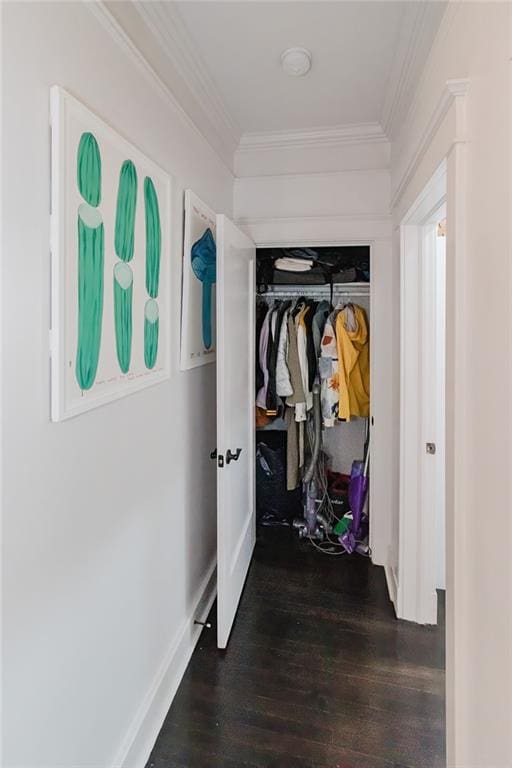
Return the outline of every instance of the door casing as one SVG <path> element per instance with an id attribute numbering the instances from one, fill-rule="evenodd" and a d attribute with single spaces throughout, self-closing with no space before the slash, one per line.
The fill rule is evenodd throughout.
<path id="1" fill-rule="evenodd" d="M 437 624 L 437 619 L 436 526 L 432 515 L 437 499 L 445 497 L 444 480 L 445 467 L 444 428 L 440 428 L 440 421 L 444 420 L 446 385 L 441 388 L 441 400 L 431 394 L 439 389 L 439 369 L 434 370 L 439 339 L 433 331 L 436 323 L 436 256 L 435 225 L 446 213 L 447 185 L 447 165 L 444 160 L 404 218 L 401 226 L 400 335 L 400 489 L 397 617 L 423 624 Z M 427 453 L 426 442 L 436 444 L 436 452 L 433 456 Z M 437 361 L 445 378 L 445 358 Z"/>

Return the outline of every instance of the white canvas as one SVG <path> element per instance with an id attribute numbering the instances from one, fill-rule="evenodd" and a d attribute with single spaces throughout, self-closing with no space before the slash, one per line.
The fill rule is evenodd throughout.
<path id="1" fill-rule="evenodd" d="M 55 421 L 71 417 L 162 381 L 170 376 L 170 309 L 171 177 L 86 107 L 55 85 L 51 90 L 52 157 L 52 323 L 51 331 L 52 387 L 51 418 Z M 81 310 L 82 328 L 100 328 L 99 354 L 91 355 L 98 363 L 85 366 L 80 364 L 91 348 L 98 349 L 97 345 L 85 344 L 91 335 L 79 330 L 79 258 L 84 276 L 87 262 L 79 245 L 79 207 L 82 220 L 102 220 L 104 233 L 103 290 L 99 290 L 100 279 L 88 283 L 81 281 L 82 307 L 90 308 L 92 302 L 83 298 L 90 289 L 103 296 L 103 312 L 97 311 L 95 324 L 87 325 L 88 311 Z M 125 261 L 116 254 L 116 216 L 121 168 L 129 160 L 134 168 L 132 191 L 136 189 L 136 203 L 134 207 L 133 258 Z M 91 207 L 81 193 L 77 164 L 81 137 L 93 135 L 99 152 L 101 171 L 101 199 Z M 152 184 L 156 195 L 161 247 L 152 249 L 152 253 L 159 252 L 159 278 L 149 283 L 153 298 L 149 295 L 146 277 L 146 215 L 145 191 Z M 116 335 L 114 309 L 121 306 L 119 298 L 114 299 L 114 269 L 117 264 L 117 274 L 132 274 L 131 325 L 131 341 L 126 309 L 119 326 L 123 332 Z M 149 331 L 145 330 L 145 311 L 154 320 L 158 309 L 158 323 L 147 323 L 154 333 L 152 351 L 148 343 Z M 116 343 L 122 336 L 124 354 L 120 354 Z M 85 367 L 89 373 L 86 378 L 81 372 Z M 93 275 L 100 275 L 99 267 Z"/>
<path id="2" fill-rule="evenodd" d="M 209 227 L 216 241 L 216 214 L 207 206 L 190 190 L 185 191 L 185 222 L 183 268 L 182 313 L 181 336 L 181 369 L 185 370 L 216 361 L 216 288 L 214 283 L 211 287 L 211 310 L 210 314 L 211 328 L 211 343 L 209 347 L 205 342 L 203 324 L 203 295 L 204 285 L 194 272 L 192 265 L 192 248 L 201 238 Z"/>

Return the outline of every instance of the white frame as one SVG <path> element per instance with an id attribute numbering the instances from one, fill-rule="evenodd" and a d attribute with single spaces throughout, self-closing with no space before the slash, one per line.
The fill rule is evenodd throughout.
<path id="1" fill-rule="evenodd" d="M 459 741 L 466 732 L 465 705 L 467 701 L 469 658 L 466 645 L 461 641 L 466 635 L 466 620 L 471 599 L 471 587 L 467 578 L 468 559 L 467 539 L 474 533 L 467 526 L 466 512 L 471 491 L 466 470 L 470 464 L 467 453 L 471 438 L 470 430 L 471 420 L 467 400 L 467 383 L 471 375 L 468 335 L 470 307 L 467 300 L 466 227 L 466 203 L 468 178 L 466 97 L 469 90 L 469 80 L 447 80 L 442 88 L 437 105 L 424 132 L 413 149 L 409 163 L 396 187 L 392 205 L 397 207 L 417 173 L 424 174 L 427 167 L 433 170 L 445 159 L 447 174 L 446 298 L 446 383 L 445 416 L 446 586 L 446 715 L 447 765 L 458 765 Z M 440 130 L 450 112 L 450 128 L 441 135 Z"/>
<path id="2" fill-rule="evenodd" d="M 369 287 L 370 309 L 369 327 L 370 333 L 370 409 L 369 424 L 370 446 L 370 465 L 375 469 L 375 453 L 371 447 L 375 445 L 374 436 L 374 423 L 375 419 L 374 400 L 375 389 L 374 362 L 375 358 L 374 335 L 372 331 L 372 318 L 374 314 L 375 300 L 375 284 L 372 280 L 372 264 L 374 260 L 376 241 L 372 239 L 361 239 L 339 240 L 335 238 L 326 240 L 320 240 L 314 237 L 310 238 L 302 237 L 292 241 L 288 239 L 275 239 L 268 241 L 259 241 L 255 239 L 256 248 L 263 248 L 332 247 L 344 247 L 357 246 L 370 247 L 370 276 Z M 369 544 L 372 562 L 377 565 L 385 565 L 387 553 L 383 551 L 380 540 L 381 536 L 375 533 L 377 526 L 374 516 L 376 508 L 375 496 L 372 492 L 372 469 L 370 469 L 370 481 L 368 497 L 368 511 L 370 523 L 369 528 Z"/>
<path id="3" fill-rule="evenodd" d="M 50 90 L 51 152 L 51 325 L 49 338 L 51 361 L 51 419 L 56 422 L 73 417 L 169 379 L 171 372 L 171 345 L 170 320 L 172 299 L 170 278 L 171 274 L 172 177 L 92 111 L 56 84 Z M 142 158 L 145 164 L 166 188 L 166 199 L 159 202 L 162 225 L 162 244 L 161 261 L 167 260 L 167 266 L 161 272 L 161 295 L 166 297 L 163 302 L 159 302 L 162 363 L 157 371 L 150 371 L 142 378 L 130 380 L 129 373 L 122 381 L 117 390 L 85 397 L 81 402 L 69 403 L 66 388 L 65 367 L 67 363 L 66 340 L 66 265 L 68 258 L 66 251 L 66 219 L 67 213 L 64 209 L 67 171 L 65 157 L 68 113 L 72 111 L 86 120 L 93 130 L 110 134 L 127 155 Z"/>
<path id="4" fill-rule="evenodd" d="M 437 603 L 435 558 L 436 530 L 434 523 L 425 512 L 435 503 L 431 496 L 432 462 L 436 464 L 435 475 L 441 461 L 445 462 L 444 445 L 435 457 L 427 456 L 425 443 L 436 429 L 424 392 L 426 387 L 436 386 L 423 369 L 424 360 L 431 352 L 432 339 L 428 339 L 424 331 L 434 320 L 425 298 L 434 287 L 435 271 L 435 259 L 428 259 L 435 244 L 431 242 L 433 222 L 437 216 L 445 214 L 447 195 L 447 164 L 444 160 L 419 197 L 403 219 L 401 229 L 400 268 L 400 474 L 399 545 L 398 570 L 397 617 L 423 624 L 437 624 Z M 444 476 L 444 466 L 438 476 Z M 446 385 L 443 393 L 446 400 Z"/>

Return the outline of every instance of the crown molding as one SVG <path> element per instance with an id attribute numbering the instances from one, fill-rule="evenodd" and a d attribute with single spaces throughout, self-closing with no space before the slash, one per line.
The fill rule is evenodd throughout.
<path id="1" fill-rule="evenodd" d="M 269 173 L 254 175 L 245 175 L 239 176 L 235 175 L 234 179 L 235 183 L 257 182 L 264 179 L 267 181 L 274 179 L 298 180 L 327 179 L 334 177 L 338 177 L 345 178 L 349 176 L 371 176 L 373 177 L 382 175 L 389 176 L 389 167 L 382 167 L 370 168 L 354 168 L 330 170 L 326 171 L 307 171 L 295 172 Z"/>
<path id="2" fill-rule="evenodd" d="M 393 136 L 393 140 L 399 139 L 401 130 L 404 124 L 413 121 L 416 114 L 422 109 L 423 103 L 423 95 L 422 84 L 429 80 L 436 68 L 436 63 L 444 42 L 449 31 L 456 22 L 460 7 L 464 4 L 465 0 L 449 0 L 430 51 L 415 89 L 410 103 L 405 111 L 401 116 L 400 125 L 396 125 L 396 136 Z"/>
<path id="3" fill-rule="evenodd" d="M 381 121 L 387 135 L 391 136 L 402 112 L 404 98 L 410 87 L 413 77 L 413 65 L 418 41 L 422 25 L 425 21 L 425 0 L 420 0 L 420 2 L 404 4 L 398 42 L 393 59 L 390 77 L 383 104 Z"/>
<path id="4" fill-rule="evenodd" d="M 428 149 L 444 118 L 454 103 L 456 108 L 456 134 L 453 139 L 453 144 L 466 142 L 465 101 L 465 97 L 468 91 L 469 85 L 469 79 L 451 79 L 446 81 L 432 114 L 411 153 L 409 161 L 392 195 L 391 208 L 395 208 L 413 177 Z"/>
<path id="5" fill-rule="evenodd" d="M 379 123 L 360 123 L 307 129 L 280 130 L 244 133 L 241 137 L 238 152 L 264 151 L 280 149 L 303 149 L 321 147 L 334 147 L 349 144 L 372 143 L 387 142 L 387 137 Z"/>
<path id="6" fill-rule="evenodd" d="M 404 4 L 401 26 L 392 66 L 391 73 L 383 104 L 381 116 L 381 123 L 387 136 L 392 140 L 397 132 L 406 115 L 414 97 L 413 88 L 420 75 L 421 64 L 419 58 L 425 46 L 425 40 L 429 30 L 430 16 L 434 9 L 429 0 L 417 0 L 419 1 Z"/>
<path id="7" fill-rule="evenodd" d="M 192 40 L 179 12 L 172 2 L 146 2 L 140 3 L 134 2 L 133 6 L 171 64 L 173 68 L 183 80 L 199 108 L 206 113 L 207 117 L 221 136 L 228 137 L 235 151 L 241 137 L 241 130 L 227 109 L 217 85 Z"/>
<path id="8" fill-rule="evenodd" d="M 114 16 L 108 8 L 104 0 L 94 0 L 85 4 L 101 25 L 110 35 L 114 41 L 129 57 L 137 68 L 141 71 L 148 81 L 165 100 L 184 123 L 203 141 L 208 145 L 219 161 L 232 176 L 233 174 L 233 154 L 221 153 L 218 148 L 211 140 L 207 133 L 193 120 L 176 97 L 170 87 L 164 81 L 142 53 L 136 44 L 127 33 L 122 25 Z"/>
<path id="9" fill-rule="evenodd" d="M 294 216 L 272 217 L 265 216 L 257 217 L 237 217 L 235 222 L 244 226 L 281 223 L 286 224 L 321 223 L 323 224 L 343 221 L 344 222 L 367 222 L 367 221 L 391 224 L 392 220 L 391 214 L 368 213 L 348 213 L 308 216 Z"/>

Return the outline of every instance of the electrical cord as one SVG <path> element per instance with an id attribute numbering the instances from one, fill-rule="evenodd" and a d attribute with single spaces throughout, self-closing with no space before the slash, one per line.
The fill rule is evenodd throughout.
<path id="1" fill-rule="evenodd" d="M 321 449 L 315 470 L 315 479 L 318 485 L 320 499 L 316 513 L 321 513 L 327 520 L 331 527 L 343 519 L 336 515 L 330 494 L 329 495 L 326 461 L 326 455 Z M 310 536 L 308 536 L 308 540 L 313 547 L 324 554 L 338 556 L 348 554 L 342 543 L 331 538 L 330 532 L 325 530 L 325 540 L 319 543 Z M 306 422 L 305 435 L 308 447 L 311 452 L 314 439 L 314 429 L 310 418 Z M 371 557 L 371 550 L 368 548 L 368 553 L 358 552 L 361 556 Z M 355 540 L 359 544 L 364 543 L 364 540 Z"/>
<path id="2" fill-rule="evenodd" d="M 332 549 L 326 549 L 321 546 L 310 537 L 308 537 L 310 544 L 316 549 L 322 553 L 333 556 L 340 556 L 348 554 L 345 549 L 337 551 L 332 551 Z M 340 548 L 341 546 L 339 543 L 338 545 Z"/>

